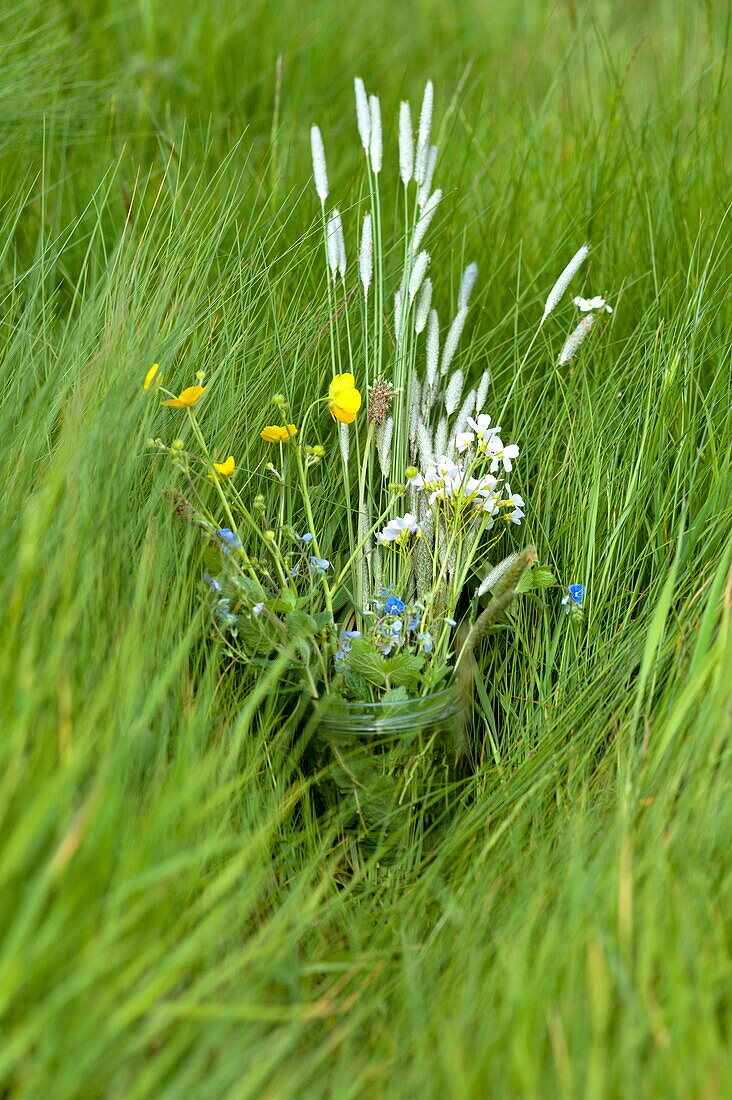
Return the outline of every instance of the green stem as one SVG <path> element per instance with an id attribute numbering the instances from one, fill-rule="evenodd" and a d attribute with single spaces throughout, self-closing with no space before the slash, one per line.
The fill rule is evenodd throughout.
<path id="1" fill-rule="evenodd" d="M 313 535 L 312 545 L 317 557 L 321 557 L 319 541 L 315 532 L 315 525 L 309 495 L 306 476 L 299 445 L 293 443 L 293 447 L 303 499 L 308 524 L 308 528 Z M 333 611 L 331 590 L 325 575 L 321 575 L 320 580 L 322 585 L 326 607 L 332 617 Z"/>

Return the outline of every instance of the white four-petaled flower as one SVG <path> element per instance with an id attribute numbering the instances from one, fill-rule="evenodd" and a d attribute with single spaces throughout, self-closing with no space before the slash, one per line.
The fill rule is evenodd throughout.
<path id="1" fill-rule="evenodd" d="M 604 310 L 609 313 L 613 312 L 612 307 L 607 303 L 605 299 L 600 296 L 596 296 L 589 299 L 578 297 L 573 298 L 573 304 L 579 308 L 583 312 L 589 312 L 595 310 Z"/>

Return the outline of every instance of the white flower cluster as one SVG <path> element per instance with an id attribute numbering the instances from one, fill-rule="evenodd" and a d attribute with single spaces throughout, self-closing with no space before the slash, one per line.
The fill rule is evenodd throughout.
<path id="1" fill-rule="evenodd" d="M 389 521 L 382 531 L 376 533 L 376 540 L 381 544 L 403 545 L 421 534 L 421 529 L 416 517 L 410 513 L 406 513 L 403 517 L 398 517 Z"/>
<path id="2" fill-rule="evenodd" d="M 496 515 L 519 525 L 524 517 L 524 500 L 519 494 L 513 493 L 508 483 L 502 484 L 500 480 L 491 474 L 486 474 L 479 477 L 470 476 L 464 467 L 447 456 L 442 456 L 437 463 L 427 468 L 424 475 L 417 473 L 407 479 L 408 486 L 428 494 L 428 506 L 433 507 L 438 501 L 447 502 L 455 506 L 469 504 L 474 512 L 488 515 L 487 529 L 493 527 Z"/>
<path id="3" fill-rule="evenodd" d="M 520 495 L 513 493 L 508 483 L 503 484 L 496 473 L 510 472 L 513 467 L 512 460 L 519 456 L 519 447 L 514 444 L 505 445 L 499 435 L 500 426 L 491 426 L 491 416 L 482 413 L 466 419 L 470 431 L 458 432 L 453 441 L 454 451 L 459 455 L 467 454 L 468 461 L 464 464 L 447 454 L 426 463 L 424 474 L 411 466 L 406 472 L 406 482 L 410 489 L 427 493 L 427 506 L 432 507 L 439 501 L 455 505 L 470 504 L 473 511 L 489 515 L 488 528 L 492 527 L 497 514 L 518 525 L 524 517 L 524 501 Z M 477 477 L 473 475 L 477 460 L 489 461 L 489 472 Z"/>
<path id="4" fill-rule="evenodd" d="M 455 439 L 455 448 L 460 453 L 464 453 L 477 440 L 477 454 L 489 455 L 491 459 L 490 472 L 495 473 L 503 464 L 503 469 L 509 473 L 512 469 L 512 459 L 517 458 L 519 454 L 519 447 L 514 444 L 504 445 L 498 433 L 502 430 L 500 426 L 491 427 L 491 417 L 486 414 L 480 414 L 475 418 L 467 416 L 467 425 L 472 430 L 458 433 Z"/>

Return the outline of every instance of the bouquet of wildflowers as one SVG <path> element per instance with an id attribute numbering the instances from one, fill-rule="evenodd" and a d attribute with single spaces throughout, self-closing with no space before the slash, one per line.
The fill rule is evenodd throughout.
<path id="1" fill-rule="evenodd" d="M 237 663 L 255 669 L 286 655 L 286 686 L 317 699 L 367 705 L 423 699 L 459 679 L 479 641 L 507 613 L 518 592 L 554 583 L 550 571 L 537 565 L 533 548 L 511 549 L 511 534 L 523 521 L 526 504 L 513 479 L 521 450 L 487 408 L 491 374 L 486 370 L 471 383 L 458 363 L 458 351 L 478 273 L 475 263 L 463 271 L 453 315 L 443 324 L 434 305 L 428 239 L 444 193 L 433 185 L 439 149 L 432 141 L 433 88 L 426 84 L 415 135 L 409 103 L 401 103 L 398 132 L 398 183 L 401 213 L 394 240 L 385 226 L 382 124 L 379 100 L 355 80 L 357 130 L 364 158 L 363 191 L 346 224 L 338 208 L 332 206 L 323 140 L 318 126 L 311 129 L 313 172 L 322 229 L 330 381 L 310 405 L 296 414 L 283 394 L 272 395 L 274 414 L 260 429 L 265 479 L 256 495 L 237 487 L 237 461 L 210 448 L 197 421 L 196 406 L 207 390 L 204 377 L 163 404 L 185 410 L 198 450 L 155 442 L 172 455 L 190 490 L 176 498 L 179 512 L 201 529 L 209 543 L 211 563 L 205 577 L 213 621 Z M 324 462 L 337 468 L 342 489 L 340 539 L 325 544 L 313 516 Z M 571 361 L 606 303 L 598 298 L 574 300 L 584 315 L 559 354 L 559 364 Z M 534 339 L 588 253 L 585 246 L 571 260 L 551 290 Z M 584 587 L 572 584 L 565 599 L 567 610 L 581 611 Z M 308 370 L 308 361 L 295 357 L 293 374 Z M 145 389 L 158 383 L 156 365 L 145 380 Z"/>

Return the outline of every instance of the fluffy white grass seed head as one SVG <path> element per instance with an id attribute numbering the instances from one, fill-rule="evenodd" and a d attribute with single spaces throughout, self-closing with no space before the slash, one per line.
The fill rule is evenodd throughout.
<path id="1" fill-rule="evenodd" d="M 418 335 L 422 333 L 427 323 L 430 309 L 432 290 L 432 280 L 428 277 L 424 279 L 418 294 L 415 310 L 415 333 Z"/>
<path id="2" fill-rule="evenodd" d="M 430 261 L 429 253 L 424 249 L 417 256 L 414 262 L 409 282 L 408 293 L 410 304 L 413 303 L 425 277 Z"/>
<path id="3" fill-rule="evenodd" d="M 425 469 L 434 463 L 434 449 L 432 437 L 428 426 L 421 420 L 417 426 L 417 449 L 421 465 Z"/>
<path id="4" fill-rule="evenodd" d="M 418 204 L 420 208 L 424 207 L 430 196 L 434 174 L 436 166 L 438 151 L 438 146 L 434 145 L 430 147 L 426 160 L 423 180 L 420 186 L 418 194 Z"/>
<path id="5" fill-rule="evenodd" d="M 368 155 L 370 142 L 370 134 L 371 124 L 369 103 L 363 80 L 357 76 L 354 81 L 357 121 L 359 136 L 363 147 Z"/>
<path id="6" fill-rule="evenodd" d="M 390 473 L 390 463 L 394 424 L 394 418 L 390 416 L 379 429 L 379 437 L 377 442 L 379 461 L 383 476 L 388 477 Z"/>
<path id="7" fill-rule="evenodd" d="M 556 307 L 563 296 L 569 284 L 589 253 L 588 245 L 583 245 L 573 257 L 562 272 L 548 295 L 540 325 L 541 326 L 546 318 Z"/>
<path id="8" fill-rule="evenodd" d="M 335 241 L 337 265 L 337 270 L 342 279 L 345 277 L 347 262 L 344 234 L 341 216 L 337 208 L 333 210 L 332 218 Z"/>
<path id="9" fill-rule="evenodd" d="M 438 424 L 434 440 L 434 452 L 436 456 L 444 455 L 447 447 L 448 427 L 448 421 L 446 416 L 442 416 Z"/>
<path id="10" fill-rule="evenodd" d="M 410 379 L 411 398 L 409 435 L 410 443 L 414 446 L 416 439 L 418 425 L 420 420 L 421 390 L 416 370 L 412 369 Z"/>
<path id="11" fill-rule="evenodd" d="M 566 340 L 560 353 L 558 361 L 558 365 L 563 365 L 573 358 L 588 335 L 597 315 L 593 313 L 588 313 L 582 319 Z"/>
<path id="12" fill-rule="evenodd" d="M 433 218 L 437 208 L 441 200 L 443 193 L 441 189 L 436 189 L 430 196 L 423 208 L 414 230 L 411 245 L 411 249 L 412 253 L 416 253 Z"/>
<path id="13" fill-rule="evenodd" d="M 478 267 L 476 263 L 470 263 L 465 269 L 463 273 L 458 299 L 458 309 L 468 308 L 470 298 L 476 282 L 478 274 Z"/>
<path id="14" fill-rule="evenodd" d="M 414 174 L 417 182 L 421 184 L 424 179 L 426 164 L 429 151 L 429 143 L 433 110 L 434 91 L 432 81 L 428 81 L 425 87 L 420 113 L 415 168 Z"/>
<path id="15" fill-rule="evenodd" d="M 383 148 L 380 103 L 378 97 L 370 94 L 369 99 L 370 127 L 370 136 L 369 151 L 372 171 L 377 174 L 382 170 Z"/>
<path id="16" fill-rule="evenodd" d="M 476 596 L 481 596 L 492 589 L 505 574 L 519 557 L 521 551 L 515 551 L 490 570 L 476 591 Z"/>
<path id="17" fill-rule="evenodd" d="M 326 251 L 328 266 L 334 280 L 338 271 L 340 258 L 339 253 L 337 216 L 338 211 L 333 211 L 328 220 L 326 231 Z"/>
<path id="18" fill-rule="evenodd" d="M 349 443 L 349 428 L 348 424 L 342 423 L 339 426 L 339 442 L 342 459 L 344 466 L 348 467 L 350 446 Z"/>
<path id="19" fill-rule="evenodd" d="M 372 217 L 370 212 L 364 215 L 359 256 L 359 272 L 365 295 L 367 299 L 373 275 L 373 250 Z"/>
<path id="20" fill-rule="evenodd" d="M 458 311 L 448 332 L 443 349 L 440 365 L 440 373 L 443 378 L 446 375 L 456 351 L 464 326 L 468 312 L 467 308 L 463 308 Z"/>
<path id="21" fill-rule="evenodd" d="M 316 191 L 320 199 L 321 205 L 325 205 L 329 192 L 326 163 L 321 131 L 317 125 L 312 125 L 311 130 L 311 148 L 313 167 L 313 173 Z"/>
<path id="22" fill-rule="evenodd" d="M 476 398 L 476 412 L 480 413 L 485 403 L 487 396 L 491 378 L 491 374 L 489 370 L 485 370 L 482 375 L 477 389 Z"/>
<path id="23" fill-rule="evenodd" d="M 450 417 L 457 408 L 461 398 L 464 384 L 464 378 L 462 370 L 458 369 L 451 377 L 445 391 L 445 410 Z"/>
<path id="24" fill-rule="evenodd" d="M 406 187 L 413 177 L 414 165 L 414 148 L 410 106 L 406 100 L 400 103 L 399 128 L 399 157 L 400 175 L 403 183 Z"/>
<path id="25" fill-rule="evenodd" d="M 429 314 L 426 338 L 426 379 L 429 386 L 433 387 L 435 383 L 437 376 L 439 364 L 439 322 L 437 310 L 432 309 Z"/>
<path id="26" fill-rule="evenodd" d="M 395 292 L 394 299 L 394 326 L 395 338 L 398 345 L 401 342 L 402 332 L 403 308 L 403 296 L 400 288 Z"/>
<path id="27" fill-rule="evenodd" d="M 453 431 L 458 432 L 463 432 L 467 426 L 467 418 L 472 415 L 476 410 L 476 404 L 477 390 L 471 389 L 465 398 L 458 412 L 453 425 Z"/>

